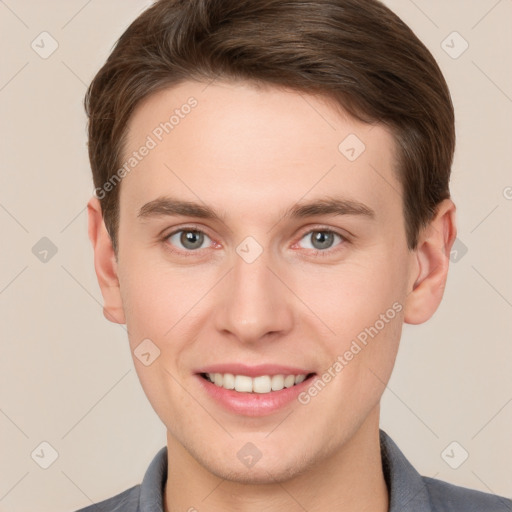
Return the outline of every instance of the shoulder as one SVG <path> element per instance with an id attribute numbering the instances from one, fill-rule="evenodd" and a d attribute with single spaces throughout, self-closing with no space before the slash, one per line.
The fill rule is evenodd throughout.
<path id="1" fill-rule="evenodd" d="M 430 498 L 433 512 L 512 512 L 512 500 L 492 494 L 487 493 L 455 485 L 439 480 L 427 477 L 422 477 Z"/>
<path id="2" fill-rule="evenodd" d="M 141 484 L 136 485 L 110 498 L 95 504 L 92 504 L 74 512 L 139 512 L 147 510 L 162 511 L 163 495 L 163 491 L 167 476 L 167 447 L 163 446 L 154 457 L 146 471 Z"/>
<path id="3" fill-rule="evenodd" d="M 411 464 L 393 441 L 382 429 L 380 435 L 383 471 L 388 485 L 390 497 L 390 512 L 512 512 L 512 500 L 499 496 L 466 488 L 428 477 L 421 476 Z"/>
<path id="4" fill-rule="evenodd" d="M 112 497 L 100 502 L 91 505 L 74 512 L 98 512 L 99 510 L 103 512 L 139 512 L 140 484 L 128 489 Z"/>

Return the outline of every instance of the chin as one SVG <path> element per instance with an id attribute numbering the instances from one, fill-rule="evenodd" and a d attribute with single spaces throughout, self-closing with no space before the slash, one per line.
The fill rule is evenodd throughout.
<path id="1" fill-rule="evenodd" d="M 220 478 L 236 483 L 242 484 L 265 485 L 270 485 L 278 483 L 283 483 L 289 480 L 301 472 L 296 468 L 285 468 L 281 467 L 277 468 L 258 463 L 256 466 L 246 469 L 236 469 L 224 467 L 210 468 L 210 471 Z"/>
<path id="2" fill-rule="evenodd" d="M 251 466 L 246 466 L 243 461 L 243 455 L 251 450 L 244 452 L 237 449 L 237 453 L 226 455 L 217 454 L 218 456 L 211 459 L 211 454 L 206 457 L 200 457 L 195 460 L 199 460 L 205 469 L 219 478 L 232 482 L 242 484 L 251 484 L 260 485 L 282 483 L 286 482 L 294 478 L 307 471 L 314 464 L 314 460 L 307 460 L 306 454 L 293 453 L 291 448 L 280 453 L 271 449 L 267 451 L 268 455 L 262 454 L 260 458 Z"/>

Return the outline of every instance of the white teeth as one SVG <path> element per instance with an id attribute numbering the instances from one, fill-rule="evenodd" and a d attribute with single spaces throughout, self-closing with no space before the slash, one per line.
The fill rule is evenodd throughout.
<path id="1" fill-rule="evenodd" d="M 271 377 L 266 375 L 265 376 L 261 376 L 257 377 L 252 380 L 253 384 L 253 391 L 257 393 L 267 393 L 271 391 Z"/>
<path id="2" fill-rule="evenodd" d="M 235 378 L 235 390 L 241 392 L 252 392 L 253 390 L 253 379 L 247 376 L 240 375 L 236 375 Z"/>
<path id="3" fill-rule="evenodd" d="M 277 391 L 283 389 L 284 387 L 284 376 L 282 375 L 274 375 L 271 380 L 271 388 L 273 391 Z"/>
<path id="4" fill-rule="evenodd" d="M 284 387 L 288 388 L 293 386 L 295 383 L 295 376 L 293 375 L 287 375 L 284 379 Z"/>
<path id="5" fill-rule="evenodd" d="M 224 374 L 223 379 L 222 386 L 226 389 L 230 390 L 235 388 L 235 376 L 232 374 Z"/>
<path id="6" fill-rule="evenodd" d="M 289 388 L 306 380 L 306 374 L 296 375 L 282 375 L 284 374 L 270 376 L 264 375 L 253 378 L 242 375 L 235 375 L 228 373 L 224 374 L 218 373 L 207 373 L 208 379 L 217 386 L 230 390 L 236 390 L 237 392 L 256 393 L 264 394 L 273 391 L 279 391 L 285 388 Z"/>

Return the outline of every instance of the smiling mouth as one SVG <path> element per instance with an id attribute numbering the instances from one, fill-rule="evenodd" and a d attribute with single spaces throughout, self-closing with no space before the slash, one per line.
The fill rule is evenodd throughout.
<path id="1" fill-rule="evenodd" d="M 313 377 L 315 373 L 292 375 L 279 374 L 275 375 L 262 375 L 253 378 L 245 375 L 236 375 L 228 373 L 200 373 L 201 377 L 219 387 L 243 393 L 253 393 L 264 394 L 278 391 L 295 386 Z"/>

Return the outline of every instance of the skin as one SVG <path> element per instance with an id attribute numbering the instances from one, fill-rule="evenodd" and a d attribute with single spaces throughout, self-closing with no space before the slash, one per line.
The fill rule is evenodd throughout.
<path id="1" fill-rule="evenodd" d="M 418 324 L 430 319 L 441 301 L 447 276 L 450 249 L 456 235 L 454 203 L 444 200 L 431 224 L 421 231 L 416 251 L 407 250 L 400 185 L 394 173 L 394 137 L 384 126 L 359 123 L 320 97 L 272 87 L 218 81 L 208 85 L 191 81 L 155 94 L 139 104 L 130 121 L 125 156 L 140 147 L 154 128 L 193 95 L 199 104 L 121 181 L 119 247 L 117 256 L 104 226 L 98 199 L 89 201 L 89 234 L 95 252 L 95 266 L 107 318 L 127 325 L 132 352 L 147 337 L 160 349 L 160 356 L 148 366 L 133 358 L 143 390 L 166 427 L 169 462 L 164 509 L 168 511 L 196 510 L 387 511 L 389 502 L 381 465 L 379 439 L 379 403 L 397 354 L 403 322 Z M 277 363 L 307 368 L 321 375 L 366 327 L 372 326 L 396 302 L 403 308 L 306 406 L 295 400 L 281 411 L 262 417 L 239 416 L 214 403 L 203 391 L 194 372 L 206 364 L 241 362 L 246 364 Z M 363 202 L 375 215 L 319 215 L 293 219 L 281 215 L 295 204 L 330 197 Z M 165 195 L 206 205 L 218 211 L 223 220 L 168 215 L 138 216 L 142 206 Z M 353 163 L 337 149 L 348 134 L 356 134 L 367 148 Z M 264 250 L 250 265 L 236 253 L 237 246 L 250 235 Z M 178 229 L 199 229 L 206 234 L 198 250 L 180 243 L 180 235 L 164 238 Z M 257 464 L 248 469 L 236 454 L 249 441 L 263 454 Z M 329 229 L 339 233 L 330 246 L 315 246 L 314 234 Z"/>

